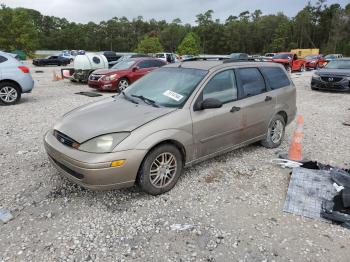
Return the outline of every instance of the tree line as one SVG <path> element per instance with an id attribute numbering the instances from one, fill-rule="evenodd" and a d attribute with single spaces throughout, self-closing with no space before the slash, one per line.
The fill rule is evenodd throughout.
<path id="1" fill-rule="evenodd" d="M 71 22 L 64 18 L 42 15 L 39 11 L 22 8 L 11 8 L 1 5 L 0 12 L 0 50 L 22 49 L 28 52 L 38 49 L 60 50 L 69 49 L 96 51 L 101 50 L 112 50 L 122 52 L 128 52 L 138 50 L 144 50 L 142 45 L 151 46 L 156 45 L 158 50 L 173 52 L 178 51 L 180 46 L 186 47 L 188 51 L 210 54 L 227 54 L 235 52 L 245 52 L 251 54 L 284 51 L 294 48 L 320 48 L 322 53 L 342 53 L 350 56 L 350 3 L 343 8 L 340 4 L 327 5 L 326 0 L 320 0 L 314 4 L 309 3 L 292 18 L 288 17 L 282 13 L 264 15 L 259 9 L 253 12 L 245 11 L 236 16 L 232 15 L 223 20 L 213 18 L 214 12 L 210 10 L 196 16 L 196 23 L 192 25 L 183 23 L 179 18 L 169 22 L 162 20 L 158 21 L 154 19 L 147 21 L 141 16 L 130 20 L 125 17 L 114 17 L 109 20 L 98 23 L 90 22 L 86 24 Z M 145 43 L 140 46 L 141 41 Z"/>

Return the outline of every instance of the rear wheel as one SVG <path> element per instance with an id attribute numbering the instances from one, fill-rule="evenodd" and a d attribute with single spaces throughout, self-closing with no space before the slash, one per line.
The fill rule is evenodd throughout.
<path id="1" fill-rule="evenodd" d="M 118 83 L 118 87 L 119 91 L 120 92 L 124 91 L 129 85 L 130 84 L 128 79 L 126 78 L 121 78 Z"/>
<path id="2" fill-rule="evenodd" d="M 19 101 L 21 97 L 21 93 L 20 89 L 16 84 L 8 82 L 2 82 L 4 83 L 0 83 L 0 102 L 5 105 L 11 105 L 15 104 Z"/>
<path id="3" fill-rule="evenodd" d="M 285 126 L 286 124 L 284 119 L 281 115 L 277 114 L 272 119 L 269 125 L 267 132 L 266 138 L 260 142 L 262 145 L 267 148 L 274 148 L 279 147 L 283 139 L 285 132 Z"/>
<path id="4" fill-rule="evenodd" d="M 172 189 L 177 182 L 182 172 L 183 166 L 182 156 L 179 150 L 174 146 L 170 144 L 164 144 L 155 148 L 148 153 L 145 158 L 140 168 L 138 176 L 138 183 L 142 190 L 149 194 L 154 195 L 158 195 L 166 192 Z"/>

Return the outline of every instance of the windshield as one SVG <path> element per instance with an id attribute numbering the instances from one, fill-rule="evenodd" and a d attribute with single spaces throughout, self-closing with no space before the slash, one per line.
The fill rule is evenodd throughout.
<path id="1" fill-rule="evenodd" d="M 273 59 L 286 59 L 291 58 L 291 55 L 289 54 L 278 54 L 274 56 L 273 55 Z"/>
<path id="2" fill-rule="evenodd" d="M 157 105 L 167 107 L 181 107 L 186 101 L 198 84 L 209 71 L 204 70 L 179 68 L 161 68 L 148 74 L 127 88 L 125 92 L 128 96 L 133 97 L 141 96 L 154 101 Z"/>
<path id="3" fill-rule="evenodd" d="M 334 55 L 326 55 L 325 58 L 328 59 L 333 59 L 338 58 Z"/>
<path id="4" fill-rule="evenodd" d="M 123 61 L 122 61 L 116 64 L 112 67 L 112 69 L 123 70 L 129 69 L 131 67 L 135 64 L 135 61 L 131 60 L 125 60 Z"/>
<path id="5" fill-rule="evenodd" d="M 330 69 L 350 69 L 350 60 L 332 60 L 334 61 L 330 61 L 325 67 L 325 68 Z"/>
<path id="6" fill-rule="evenodd" d="M 306 56 L 305 59 L 306 60 L 314 60 L 318 59 L 318 56 L 316 55 L 308 55 L 310 56 Z"/>

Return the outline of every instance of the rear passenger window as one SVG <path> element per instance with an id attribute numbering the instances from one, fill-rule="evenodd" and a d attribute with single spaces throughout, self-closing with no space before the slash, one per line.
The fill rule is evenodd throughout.
<path id="1" fill-rule="evenodd" d="M 0 63 L 2 63 L 8 60 L 8 59 L 2 56 L 0 56 Z"/>
<path id="2" fill-rule="evenodd" d="M 266 88 L 265 84 L 264 79 L 261 74 L 257 68 L 242 68 L 237 70 L 241 85 L 242 88 L 244 93 L 244 97 L 254 96 L 262 93 L 266 92 Z"/>
<path id="3" fill-rule="evenodd" d="M 143 60 L 145 61 L 142 61 L 138 64 L 139 68 L 146 68 L 153 67 L 151 63 L 153 61 L 147 60 Z"/>
<path id="4" fill-rule="evenodd" d="M 203 90 L 203 100 L 210 98 L 218 99 L 220 102 L 225 103 L 232 101 L 237 100 L 237 89 L 236 85 L 235 76 L 233 70 L 228 70 L 219 73 L 212 78 L 207 84 Z"/>
<path id="5" fill-rule="evenodd" d="M 290 85 L 290 82 L 286 74 L 281 68 L 277 67 L 264 67 L 260 68 L 265 77 L 266 78 L 269 85 L 272 90 L 278 89 Z"/>

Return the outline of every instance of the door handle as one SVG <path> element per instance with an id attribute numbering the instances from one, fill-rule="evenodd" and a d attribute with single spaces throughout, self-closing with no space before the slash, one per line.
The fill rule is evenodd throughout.
<path id="1" fill-rule="evenodd" d="M 266 102 L 273 100 L 272 99 L 272 97 L 270 96 L 266 96 L 265 101 Z"/>
<path id="2" fill-rule="evenodd" d="M 240 111 L 241 108 L 239 107 L 233 106 L 230 111 L 232 113 L 239 111 Z"/>

